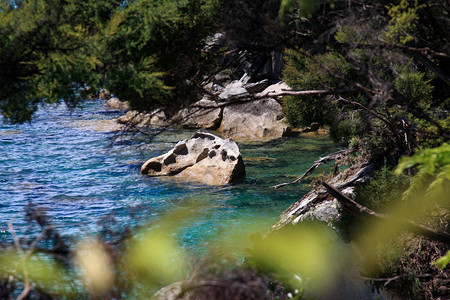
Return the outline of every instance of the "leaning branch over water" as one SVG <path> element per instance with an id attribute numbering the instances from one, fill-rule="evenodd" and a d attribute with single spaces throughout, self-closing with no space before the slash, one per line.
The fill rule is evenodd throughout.
<path id="1" fill-rule="evenodd" d="M 326 188 L 330 195 L 331 195 L 337 199 L 349 213 L 355 216 L 370 217 L 376 220 L 388 221 L 392 221 L 394 219 L 391 217 L 383 214 L 377 213 L 362 205 L 356 202 L 343 194 L 338 190 L 325 182 L 321 184 Z M 435 230 L 426 226 L 416 223 L 410 220 L 396 219 L 395 221 L 400 224 L 402 228 L 415 234 L 421 235 L 435 241 L 450 244 L 450 234 L 439 230 Z"/>
<path id="2" fill-rule="evenodd" d="M 330 154 L 326 156 L 315 161 L 313 165 L 303 174 L 298 178 L 290 182 L 278 184 L 271 187 L 277 189 L 282 187 L 285 186 L 297 183 L 304 179 L 305 177 L 309 175 L 317 168 L 322 165 L 331 161 L 336 160 L 343 156 L 351 151 L 351 149 L 344 149 L 346 150 L 341 150 Z"/>

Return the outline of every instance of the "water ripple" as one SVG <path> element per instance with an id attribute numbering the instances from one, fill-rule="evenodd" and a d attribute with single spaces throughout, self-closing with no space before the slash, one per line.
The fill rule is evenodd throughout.
<path id="1" fill-rule="evenodd" d="M 149 145 L 145 136 L 125 134 L 117 135 L 109 131 L 99 131 L 88 126 L 103 120 L 109 120 L 118 116 L 118 112 L 107 110 L 102 102 L 90 101 L 71 112 L 65 106 L 41 108 L 31 124 L 12 125 L 0 124 L 0 238 L 5 234 L 8 221 L 15 217 L 14 224 L 19 234 L 28 233 L 24 216 L 24 207 L 31 202 L 47 208 L 56 226 L 65 236 L 74 237 L 99 230 L 98 223 L 104 215 L 114 214 L 119 221 L 116 226 L 133 225 L 155 221 L 161 214 L 178 206 L 202 206 L 205 214 L 186 228 L 179 239 L 189 247 L 204 243 L 204 239 L 217 233 L 219 225 L 245 217 L 263 216 L 272 224 L 281 212 L 307 191 L 302 186 L 288 187 L 282 191 L 274 191 L 268 186 L 288 180 L 287 175 L 292 176 L 302 174 L 317 157 L 335 150 L 329 141 L 288 139 L 262 145 L 241 145 L 244 159 L 248 158 L 246 182 L 240 185 L 217 187 L 208 187 L 143 176 L 139 174 L 141 164 L 149 158 L 164 153 L 180 140 L 190 136 L 192 131 L 180 131 L 171 129 L 158 136 Z"/>

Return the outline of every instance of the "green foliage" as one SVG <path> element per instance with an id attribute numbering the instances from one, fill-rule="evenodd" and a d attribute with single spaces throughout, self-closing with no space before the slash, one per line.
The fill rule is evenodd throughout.
<path id="1" fill-rule="evenodd" d="M 291 87 L 295 89 L 336 89 L 342 87 L 345 83 L 337 77 L 347 77 L 351 78 L 354 77 L 350 66 L 342 55 L 336 52 L 331 51 L 325 54 L 317 55 L 313 57 L 308 53 L 302 50 L 289 49 L 291 50 L 286 50 L 286 66 L 283 75 L 283 80 Z M 337 76 L 330 75 L 332 74 Z"/>
<path id="2" fill-rule="evenodd" d="M 333 122 L 330 126 L 330 136 L 334 141 L 339 142 L 349 142 L 353 138 L 362 136 L 366 134 L 364 131 L 364 123 L 360 114 L 348 112 L 343 113 L 339 114 L 337 108 L 335 108 L 334 115 L 335 116 Z M 374 142 L 373 138 L 370 142 Z"/>
<path id="3" fill-rule="evenodd" d="M 331 70 L 342 76 L 348 76 L 350 72 L 348 66 L 340 55 L 336 53 L 329 53 L 318 56 L 313 60 L 302 52 L 291 49 L 286 51 L 286 66 L 283 75 L 283 79 L 288 85 L 294 89 L 332 89 L 341 87 L 342 83 L 334 77 L 329 75 L 327 71 L 320 67 L 320 63 L 325 64 L 327 69 Z M 317 122 L 321 125 L 330 125 L 329 119 L 329 115 L 334 113 L 333 106 L 325 103 L 321 98 L 313 96 L 301 97 L 288 97 L 283 100 L 284 110 L 289 123 L 295 127 L 302 126 L 308 126 L 313 122 Z"/>
<path id="4" fill-rule="evenodd" d="M 302 299 L 307 295 L 321 295 L 328 289 L 333 287 L 337 278 L 334 276 L 342 271 L 342 264 L 345 260 L 343 250 L 335 232 L 325 225 L 317 222 L 304 222 L 297 225 L 289 225 L 267 235 L 264 239 L 257 241 L 249 251 L 246 263 L 252 267 L 257 268 L 261 273 L 266 274 L 280 281 L 294 295 L 295 299 Z"/>
<path id="5" fill-rule="evenodd" d="M 319 6 L 319 1 L 315 0 L 282 0 L 280 4 L 279 16 L 281 20 L 285 17 L 286 14 L 292 12 L 294 8 L 295 5 L 298 5 L 300 14 L 302 16 L 311 16 L 311 15 Z"/>
<path id="6" fill-rule="evenodd" d="M 347 44 L 355 43 L 359 37 L 356 28 L 357 30 L 356 26 L 344 26 L 340 28 L 339 28 L 334 37 L 338 43 Z"/>
<path id="7" fill-rule="evenodd" d="M 295 17 L 299 10 L 294 1 L 285 1 L 286 8 L 291 9 L 290 19 L 296 26 L 298 42 L 293 47 L 303 47 L 299 49 L 286 51 L 286 66 L 282 78 L 295 90 L 313 90 L 344 91 L 335 95 L 291 97 L 285 99 L 284 108 L 288 121 L 294 126 L 307 126 L 313 121 L 330 127 L 332 138 L 338 141 L 360 140 L 358 146 L 371 155 L 379 155 L 384 153 L 399 154 L 410 154 L 419 147 L 435 147 L 449 140 L 448 129 L 450 122 L 447 112 L 448 108 L 448 85 L 442 71 L 448 64 L 448 60 L 432 53 L 430 62 L 425 62 L 422 54 L 415 50 L 404 51 L 405 44 L 411 49 L 420 46 L 409 44 L 413 39 L 416 43 L 426 42 L 440 49 L 437 42 L 444 32 L 432 24 L 438 24 L 437 17 L 442 13 L 436 0 L 436 6 L 427 5 L 428 12 L 424 9 L 425 5 L 415 1 L 400 0 L 393 3 L 386 1 L 378 2 L 369 10 L 362 9 L 357 5 L 349 7 L 342 2 L 327 3 L 320 1 L 320 9 L 315 11 L 308 19 Z M 347 92 L 352 88 L 355 92 Z"/>
<path id="8" fill-rule="evenodd" d="M 204 65 L 201 61 L 204 57 L 201 49 L 208 34 L 210 34 L 219 3 L 217 0 L 203 1 L 156 1 L 142 0 L 134 2 L 126 7 L 121 11 L 122 19 L 119 30 L 112 38 L 108 40 L 104 52 L 105 75 L 106 79 L 105 86 L 122 99 L 128 100 L 133 108 L 147 110 L 159 106 L 174 106 L 174 99 L 181 105 L 194 90 L 194 82 L 201 79 L 195 78 L 196 74 L 202 74 Z"/>
<path id="9" fill-rule="evenodd" d="M 78 14 L 85 9 L 81 2 L 68 2 L 56 0 L 50 1 L 24 1 L 16 6 L 3 2 L 0 16 L 0 110 L 7 119 L 14 122 L 22 122 L 30 119 L 32 114 L 37 108 L 39 103 L 58 103 L 63 99 L 70 104 L 75 104 L 80 92 L 84 88 L 86 83 L 95 82 L 98 77 L 93 72 L 101 63 L 96 56 L 95 46 L 99 39 L 98 24 L 88 20 L 88 16 L 82 17 Z M 95 11 L 96 15 L 115 2 L 98 0 L 97 4 L 101 4 L 103 8 Z"/>
<path id="10" fill-rule="evenodd" d="M 389 166 L 385 165 L 375 173 L 372 179 L 362 184 L 358 185 L 355 191 L 356 197 L 356 201 L 364 205 L 377 212 L 385 212 L 396 202 L 402 198 L 402 194 L 409 186 L 409 178 L 405 175 L 397 176 Z"/>
<path id="11" fill-rule="evenodd" d="M 32 254 L 30 255 L 16 251 L 1 249 L 0 262 L 0 280 L 6 274 L 10 274 L 15 273 L 19 280 L 23 281 L 25 280 L 24 267 L 26 267 L 29 272 L 27 275 L 29 280 L 39 289 L 46 290 L 51 295 L 55 297 L 64 295 L 69 297 L 74 295 L 74 291 L 71 287 L 70 283 L 73 278 L 71 275 L 58 260 L 50 256 Z"/>
<path id="12" fill-rule="evenodd" d="M 432 264 L 437 266 L 439 268 L 443 270 L 445 269 L 450 262 L 450 251 L 448 251 L 447 254 L 432 263 Z"/>
<path id="13" fill-rule="evenodd" d="M 403 157 L 395 171 L 396 175 L 400 175 L 407 169 L 415 167 L 417 171 L 413 177 L 410 186 L 403 195 L 404 199 L 408 199 L 416 195 L 416 193 L 425 191 L 425 196 L 432 199 L 438 199 L 440 195 L 445 195 L 445 191 L 448 191 L 450 180 L 450 144 L 446 143 L 439 147 L 431 149 L 425 149 L 420 151 L 411 157 Z"/>
<path id="14" fill-rule="evenodd" d="M 356 75 L 344 58 L 338 53 L 331 51 L 325 54 L 317 55 L 313 57 L 304 52 L 290 49 L 286 51 L 287 56 L 285 69 L 283 73 L 283 78 L 290 87 L 297 90 L 335 90 L 343 87 L 345 83 L 340 78 L 356 78 Z M 362 121 L 363 117 L 359 112 L 352 111 L 352 109 L 340 109 L 337 102 L 330 102 L 320 97 L 316 96 L 294 97 L 290 96 L 283 99 L 283 109 L 289 123 L 294 127 L 307 126 L 313 122 L 317 122 L 321 125 L 328 125 L 330 128 L 330 136 L 336 141 L 342 141 L 347 142 L 353 137 L 360 136 L 363 132 L 364 126 Z M 351 95 L 348 100 L 358 103 L 365 103 L 365 98 L 359 95 Z"/>
<path id="15" fill-rule="evenodd" d="M 408 64 L 397 69 L 398 75 L 395 79 L 394 84 L 398 91 L 401 93 L 421 109 L 425 111 L 429 110 L 431 106 L 433 87 L 430 83 L 431 80 L 425 80 L 425 73 L 421 72 L 416 72 L 411 68 L 411 64 Z"/>
<path id="16" fill-rule="evenodd" d="M 404 237 L 402 239 L 398 239 L 393 242 L 387 243 L 384 245 L 377 245 L 377 259 L 378 263 L 376 271 L 371 276 L 378 278 L 393 278 L 394 276 L 401 275 L 403 277 L 393 281 L 386 285 L 385 287 L 399 295 L 403 299 L 425 299 L 425 291 L 417 275 L 421 274 L 417 269 L 417 262 L 410 258 L 416 255 L 415 251 L 418 251 L 417 247 L 406 245 L 406 241 Z M 382 286 L 381 284 L 374 282 L 375 286 Z"/>
<path id="17" fill-rule="evenodd" d="M 0 110 L 7 119 L 13 122 L 22 122 L 30 119 L 40 103 L 58 103 L 63 100 L 70 105 L 74 105 L 85 96 L 87 86 L 93 92 L 104 86 L 117 96 L 129 101 L 133 107 L 145 110 L 168 103 L 173 105 L 175 98 L 181 106 L 196 81 L 201 79 L 204 63 L 200 61 L 204 55 L 201 50 L 205 39 L 211 31 L 216 13 L 218 13 L 219 0 L 199 1 L 114 1 L 98 0 L 85 2 L 56 0 L 48 1 L 41 0 L 35 1 L 25 0 L 14 4 L 9 1 L 2 1 L 0 11 Z"/>
<path id="18" fill-rule="evenodd" d="M 427 74 L 423 72 L 418 72 L 412 69 L 412 61 L 408 64 L 396 68 L 397 76 L 395 79 L 394 84 L 397 90 L 405 96 L 414 106 L 423 111 L 428 113 L 442 128 L 449 128 L 450 118 L 445 112 L 445 103 L 441 103 L 434 101 L 433 96 L 434 87 L 431 82 L 433 78 L 428 78 Z M 417 134 L 417 142 L 420 147 L 427 148 L 433 148 L 445 142 L 445 138 L 436 134 L 437 133 L 437 129 L 436 125 L 431 123 L 427 120 L 422 119 L 409 114 L 409 117 L 416 128 Z M 440 116 L 446 116 L 443 118 Z"/>
<path id="19" fill-rule="evenodd" d="M 388 13 L 391 18 L 388 32 L 385 37 L 390 41 L 397 42 L 402 44 L 406 44 L 414 39 L 413 33 L 416 27 L 417 22 L 419 18 L 417 11 L 427 6 L 425 4 L 419 5 L 417 0 L 415 0 L 413 5 L 411 5 L 411 1 L 405 0 L 401 0 L 398 5 L 392 5 L 389 9 Z"/>

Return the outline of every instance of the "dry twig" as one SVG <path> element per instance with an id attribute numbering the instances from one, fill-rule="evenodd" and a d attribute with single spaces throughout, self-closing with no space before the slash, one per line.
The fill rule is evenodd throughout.
<path id="1" fill-rule="evenodd" d="M 351 199 L 332 186 L 323 181 L 322 185 L 326 188 L 330 195 L 336 198 L 350 214 L 355 215 L 353 216 L 369 217 L 376 220 L 393 221 L 392 217 L 383 214 L 377 213 Z M 428 227 L 421 224 L 418 224 L 410 220 L 400 219 L 395 219 L 394 221 L 398 223 L 404 229 L 415 234 L 421 235 L 435 241 L 444 243 L 450 245 L 450 234 L 442 231 L 433 229 Z"/>
<path id="2" fill-rule="evenodd" d="M 313 165 L 303 174 L 298 178 L 290 182 L 278 184 L 271 187 L 277 189 L 282 187 L 285 186 L 297 183 L 304 179 L 305 177 L 309 175 L 317 168 L 322 165 L 331 161 L 336 160 L 343 156 L 351 151 L 350 149 L 344 149 L 346 150 L 341 150 L 330 154 L 320 159 L 315 161 Z"/>

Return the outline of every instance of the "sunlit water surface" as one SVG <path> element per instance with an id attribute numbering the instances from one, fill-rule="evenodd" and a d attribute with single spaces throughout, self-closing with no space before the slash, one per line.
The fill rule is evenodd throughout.
<path id="1" fill-rule="evenodd" d="M 64 106 L 42 108 L 36 114 L 32 122 L 19 125 L 0 124 L 0 238 L 4 241 L 11 238 L 7 223 L 13 219 L 14 229 L 21 235 L 37 234 L 38 227 L 30 230 L 24 219 L 24 207 L 31 202 L 45 208 L 61 234 L 71 239 L 100 232 L 99 222 L 105 217 L 113 215 L 115 221 L 107 225 L 119 230 L 127 226 L 135 227 L 147 224 L 157 225 L 163 215 L 169 214 L 179 207 L 196 207 L 200 212 L 180 229 L 177 238 L 184 247 L 196 251 L 220 236 L 228 230 L 237 231 L 249 228 L 258 221 L 257 230 L 265 231 L 277 220 L 281 212 L 307 192 L 308 187 L 304 185 L 292 185 L 276 191 L 269 186 L 292 180 L 307 170 L 317 158 L 337 149 L 327 138 L 287 138 L 261 144 L 239 144 L 246 165 L 247 177 L 243 184 L 214 187 L 144 176 L 140 174 L 140 166 L 146 160 L 170 150 L 179 140 L 190 137 L 194 131 L 170 129 L 155 137 L 151 142 L 144 135 L 120 134 L 112 129 L 110 120 L 119 116 L 120 112 L 108 110 L 103 101 L 90 101 L 71 111 Z"/>

